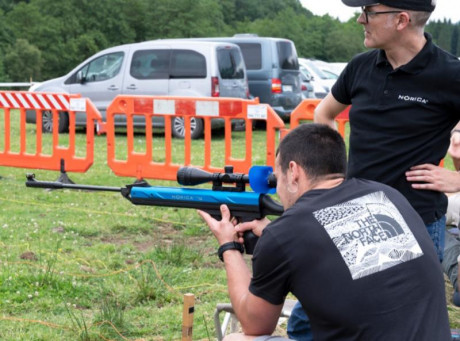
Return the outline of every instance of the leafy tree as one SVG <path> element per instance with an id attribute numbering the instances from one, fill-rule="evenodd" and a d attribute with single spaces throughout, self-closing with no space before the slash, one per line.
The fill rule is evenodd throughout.
<path id="1" fill-rule="evenodd" d="M 16 42 L 4 57 L 4 64 L 10 79 L 11 79 L 15 82 L 26 82 L 38 79 L 42 62 L 40 50 L 35 46 L 31 44 L 25 39 L 18 39 Z"/>
<path id="2" fill-rule="evenodd" d="M 133 30 L 134 38 L 134 42 L 141 42 L 147 40 L 147 35 L 148 29 L 152 24 L 148 22 L 146 18 L 147 14 L 148 2 L 141 0 L 126 0 L 122 2 L 122 12 L 124 13 L 124 17 L 129 27 Z"/>
<path id="3" fill-rule="evenodd" d="M 222 36 L 231 36 L 236 33 L 255 33 L 261 36 L 286 37 L 294 41 L 299 55 L 330 61 L 345 61 L 365 49 L 362 43 L 362 31 L 353 18 L 345 24 L 329 16 L 315 16 L 301 5 L 300 0 L 100 0 L 66 0 L 62 1 L 48 0 L 0 0 L 0 71 L 4 63 L 2 79 L 8 78 L 11 74 L 6 65 L 6 55 L 17 54 L 20 38 L 39 50 L 42 62 L 36 65 L 42 70 L 35 70 L 34 77 L 51 78 L 65 74 L 76 65 L 94 53 L 110 46 L 161 38 Z M 457 24 L 445 20 L 429 22 L 426 30 L 432 34 L 434 42 L 454 54 L 458 54 L 460 41 Z"/>
<path id="4" fill-rule="evenodd" d="M 43 58 L 46 62 L 42 64 L 44 69 L 37 74 L 41 74 L 46 78 L 55 73 L 52 72 L 61 72 L 63 67 L 62 64 L 63 59 L 61 55 L 65 55 L 65 51 L 61 49 L 62 39 L 59 35 L 56 27 L 63 25 L 58 18 L 48 17 L 42 15 L 39 8 L 32 3 L 28 4 L 21 2 L 8 13 L 7 20 L 8 25 L 14 33 L 14 37 L 16 46 L 19 39 L 29 42 L 34 42 L 34 46 L 43 54 Z M 56 54 L 62 58 L 55 58 Z M 12 44 L 11 49 L 16 48 Z M 8 69 L 7 73 L 11 75 Z"/>
<path id="5" fill-rule="evenodd" d="M 257 20 L 249 26 L 251 32 L 257 32 L 260 36 L 277 37 L 282 37 L 293 40 L 297 37 L 302 35 L 303 28 L 299 21 L 292 19 L 297 16 L 294 11 L 290 8 L 283 10 L 277 14 L 273 19 L 265 18 Z M 282 36 L 280 36 L 280 32 L 284 32 Z"/>
<path id="6" fill-rule="evenodd" d="M 454 26 L 451 37 L 451 47 L 450 52 L 455 55 L 457 56 L 459 55 L 458 51 L 459 43 L 459 38 L 458 25 Z"/>
<path id="7" fill-rule="evenodd" d="M 0 10 L 7 12 L 14 8 L 15 5 L 21 2 L 25 2 L 27 3 L 30 1 L 28 0 L 0 0 Z"/>
<path id="8" fill-rule="evenodd" d="M 357 53 L 365 51 L 366 49 L 363 43 L 363 37 L 362 28 L 356 24 L 356 18 L 352 18 L 346 23 L 342 24 L 336 23 L 327 35 L 324 45 L 324 60 L 328 61 L 345 62 L 349 61 Z"/>
<path id="9" fill-rule="evenodd" d="M 231 14 L 238 20 L 243 22 L 247 21 L 252 22 L 258 19 L 266 18 L 271 19 L 277 16 L 277 14 L 286 9 L 289 8 L 293 9 L 297 14 L 310 15 L 312 14 L 302 6 L 299 0 L 286 0 L 282 1 L 276 0 L 253 0 L 249 1 L 245 0 L 233 0 L 235 13 Z"/>
<path id="10" fill-rule="evenodd" d="M 2 50 L 0 48 L 0 82 L 4 82 L 8 81 L 7 77 L 4 71 L 4 67 L 3 56 Z"/>
<path id="11" fill-rule="evenodd" d="M 437 38 L 436 42 L 439 46 L 448 51 L 450 51 L 451 45 L 451 38 L 453 27 L 451 24 L 450 20 L 448 21 L 444 21 L 444 25 L 440 25 L 439 35 Z"/>
<path id="12" fill-rule="evenodd" d="M 216 36 L 218 33 L 223 31 L 225 27 L 220 5 L 215 0 L 158 0 L 150 2 L 149 13 L 147 17 L 147 21 L 152 23 L 147 39 L 169 38 L 184 37 L 182 38 L 195 37 Z"/>

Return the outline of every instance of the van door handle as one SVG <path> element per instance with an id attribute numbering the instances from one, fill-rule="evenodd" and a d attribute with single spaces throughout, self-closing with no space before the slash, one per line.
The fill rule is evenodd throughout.
<path id="1" fill-rule="evenodd" d="M 137 88 L 138 87 L 134 84 L 130 84 L 132 85 L 127 86 L 127 89 L 132 90 L 136 90 Z"/>
<path id="2" fill-rule="evenodd" d="M 115 85 L 112 85 L 110 86 L 106 89 L 113 91 L 120 89 Z"/>

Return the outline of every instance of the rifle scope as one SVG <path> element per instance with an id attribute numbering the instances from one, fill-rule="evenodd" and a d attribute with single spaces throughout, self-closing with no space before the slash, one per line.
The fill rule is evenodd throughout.
<path id="1" fill-rule="evenodd" d="M 222 184 L 235 184 L 236 187 L 230 189 L 240 191 L 245 191 L 245 184 L 251 183 L 251 187 L 254 182 L 270 188 L 276 188 L 276 179 L 272 173 L 268 174 L 260 172 L 257 173 L 256 179 L 250 178 L 249 175 L 238 173 L 233 173 L 233 166 L 225 166 L 225 173 L 212 173 L 193 167 L 181 167 L 177 173 L 177 182 L 182 185 L 187 186 L 192 186 L 202 184 L 209 182 L 213 182 L 213 190 L 231 190 L 227 187 L 223 187 Z"/>

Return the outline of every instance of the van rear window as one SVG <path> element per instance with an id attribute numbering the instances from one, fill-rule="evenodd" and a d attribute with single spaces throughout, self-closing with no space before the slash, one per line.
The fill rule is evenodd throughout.
<path id="1" fill-rule="evenodd" d="M 261 44 L 257 43 L 239 43 L 235 43 L 240 47 L 246 66 L 247 70 L 258 70 L 262 69 L 262 53 Z"/>
<path id="2" fill-rule="evenodd" d="M 243 60 L 240 53 L 234 48 L 233 49 L 227 48 L 222 48 L 217 50 L 218 63 L 219 71 L 222 79 L 240 79 L 244 78 L 244 65 Z"/>
<path id="3" fill-rule="evenodd" d="M 173 50 L 171 58 L 171 67 L 170 78 L 206 78 L 207 74 L 206 61 L 205 56 L 197 52 L 189 50 Z"/>
<path id="4" fill-rule="evenodd" d="M 294 70 L 298 70 L 299 68 L 298 60 L 296 52 L 294 47 L 292 43 L 290 42 L 286 42 L 282 41 L 276 43 L 279 57 L 279 64 L 282 69 Z"/>

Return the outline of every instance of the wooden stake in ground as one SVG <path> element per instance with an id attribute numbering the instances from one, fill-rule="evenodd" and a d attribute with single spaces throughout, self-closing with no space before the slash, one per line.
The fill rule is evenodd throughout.
<path id="1" fill-rule="evenodd" d="M 182 341 L 192 341 L 193 324 L 194 304 L 195 296 L 189 293 L 184 295 L 183 315 L 182 334 Z"/>

